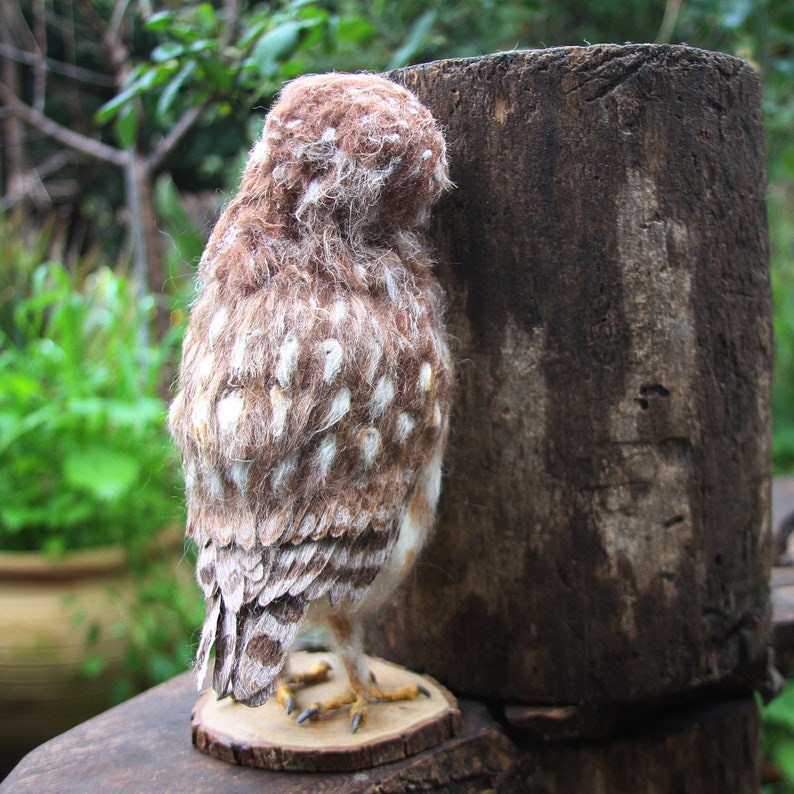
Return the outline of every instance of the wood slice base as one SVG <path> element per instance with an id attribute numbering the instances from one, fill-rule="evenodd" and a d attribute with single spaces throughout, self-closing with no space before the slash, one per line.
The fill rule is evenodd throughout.
<path id="1" fill-rule="evenodd" d="M 195 705 L 192 716 L 192 743 L 201 751 L 226 762 L 279 771 L 328 772 L 354 771 L 400 760 L 440 744 L 458 733 L 460 726 L 460 713 L 453 695 L 434 680 L 378 658 L 370 658 L 370 668 L 381 688 L 386 690 L 410 684 L 420 684 L 431 693 L 429 698 L 389 703 L 371 702 L 367 722 L 355 735 L 351 731 L 348 709 L 343 709 L 299 725 L 273 698 L 260 707 L 250 708 L 228 698 L 218 700 L 213 690 L 206 691 Z M 288 670 L 293 673 L 301 672 L 322 659 L 328 661 L 333 671 L 328 681 L 297 690 L 298 712 L 313 702 L 325 700 L 338 693 L 347 683 L 342 662 L 334 654 L 300 652 L 290 655 Z"/>

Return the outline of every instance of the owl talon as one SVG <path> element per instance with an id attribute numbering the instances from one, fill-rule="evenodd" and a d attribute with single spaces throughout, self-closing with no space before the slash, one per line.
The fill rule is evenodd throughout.
<path id="1" fill-rule="evenodd" d="M 292 674 L 280 683 L 276 691 L 276 699 L 284 709 L 287 715 L 291 715 L 296 710 L 296 700 L 292 687 L 299 686 L 308 686 L 326 681 L 332 668 L 328 662 L 322 661 L 313 665 L 303 672 Z"/>
<path id="2" fill-rule="evenodd" d="M 389 690 L 381 690 L 375 686 L 371 686 L 362 690 L 350 688 L 345 692 L 333 698 L 321 703 L 315 703 L 300 714 L 296 720 L 299 724 L 330 711 L 334 711 L 350 705 L 351 732 L 356 733 L 367 721 L 370 702 L 393 702 L 407 700 L 414 700 L 420 696 L 431 697 L 431 692 L 421 684 L 412 684 Z"/>
<path id="3" fill-rule="evenodd" d="M 289 683 L 282 682 L 278 687 L 276 693 L 276 698 L 279 703 L 284 709 L 287 715 L 289 715 L 295 710 L 295 699 Z"/>
<path id="4" fill-rule="evenodd" d="M 297 723 L 301 724 L 311 718 L 321 714 L 323 710 L 321 704 L 316 704 L 303 711 L 297 718 Z"/>

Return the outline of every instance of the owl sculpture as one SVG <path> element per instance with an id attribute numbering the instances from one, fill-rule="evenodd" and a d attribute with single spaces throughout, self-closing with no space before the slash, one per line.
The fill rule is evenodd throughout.
<path id="1" fill-rule="evenodd" d="M 197 653 L 197 678 L 201 687 L 214 644 L 213 688 L 217 694 L 256 707 L 275 693 L 289 711 L 294 701 L 285 661 L 303 623 L 324 625 L 350 679 L 348 689 L 330 702 L 310 704 L 298 721 L 349 705 L 353 731 L 366 721 L 369 701 L 418 697 L 417 686 L 386 693 L 371 679 L 362 645 L 362 623 L 406 575 L 430 532 L 439 495 L 442 458 L 450 411 L 452 367 L 443 324 L 443 291 L 433 273 L 425 233 L 432 205 L 449 186 L 444 138 L 429 111 L 407 90 L 379 76 L 332 74 L 299 78 L 288 85 L 267 117 L 263 133 L 250 152 L 238 193 L 223 210 L 198 267 L 198 291 L 185 336 L 178 389 L 169 414 L 170 429 L 183 459 L 188 510 L 187 530 L 198 546 L 197 577 L 206 600 L 206 616 Z M 326 677 L 329 668 L 321 664 L 300 682 Z"/>

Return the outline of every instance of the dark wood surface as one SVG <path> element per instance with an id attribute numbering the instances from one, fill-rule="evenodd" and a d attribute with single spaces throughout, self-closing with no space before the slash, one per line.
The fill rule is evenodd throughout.
<path id="1" fill-rule="evenodd" d="M 181 794 L 203 792 L 336 792 L 346 794 L 370 790 L 380 783 L 388 782 L 390 790 L 397 790 L 408 781 L 427 780 L 442 785 L 450 774 L 472 782 L 472 792 L 488 775 L 499 753 L 501 737 L 485 706 L 470 702 L 462 705 L 463 720 L 460 735 L 436 751 L 423 753 L 406 760 L 354 774 L 305 774 L 265 771 L 226 763 L 199 752 L 191 744 L 191 712 L 197 698 L 191 673 L 185 673 L 51 740 L 30 753 L 0 785 L 0 792 L 82 794 L 88 790 L 99 792 L 149 792 Z"/>
<path id="2" fill-rule="evenodd" d="M 369 651 L 444 681 L 459 696 L 552 704 L 649 698 L 738 672 L 749 681 L 765 668 L 768 594 L 769 421 L 768 400 L 772 356 L 770 295 L 765 228 L 764 157 L 760 80 L 747 64 L 727 56 L 676 46 L 598 45 L 443 61 L 399 70 L 391 75 L 414 91 L 446 128 L 454 189 L 434 210 L 433 230 L 459 372 L 437 531 L 393 605 L 383 611 L 369 637 Z"/>
<path id="3" fill-rule="evenodd" d="M 567 742 L 536 744 L 516 731 L 509 737 L 481 703 L 461 701 L 462 724 L 460 734 L 439 747 L 404 760 L 353 773 L 320 774 L 273 772 L 230 764 L 198 752 L 190 742 L 190 712 L 197 698 L 188 672 L 129 701 L 48 742 L 29 754 L 0 786 L 2 794 L 83 794 L 87 791 L 161 794 L 331 792 L 342 794 L 436 790 L 465 794 L 486 791 L 544 794 L 597 794 L 604 791 L 637 793 L 682 790 L 692 794 L 729 791 L 733 794 L 756 794 L 759 785 L 753 750 L 758 741 L 758 716 L 752 699 L 700 705 L 646 722 L 625 735 L 597 743 Z M 685 780 L 686 789 L 676 788 Z"/>

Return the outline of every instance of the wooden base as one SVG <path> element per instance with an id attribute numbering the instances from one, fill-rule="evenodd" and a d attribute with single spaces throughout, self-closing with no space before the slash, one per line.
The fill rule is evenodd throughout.
<path id="1" fill-rule="evenodd" d="M 337 772 L 358 770 L 400 760 L 440 744 L 459 733 L 461 716 L 454 696 L 434 680 L 377 658 L 370 658 L 370 668 L 380 688 L 387 689 L 418 683 L 431 692 L 429 698 L 389 703 L 371 703 L 367 722 L 355 735 L 351 731 L 348 709 L 343 709 L 299 725 L 273 698 L 259 708 L 249 708 L 228 698 L 219 701 L 212 690 L 204 693 L 195 706 L 192 717 L 193 744 L 201 751 L 230 763 L 282 771 Z M 333 671 L 328 681 L 297 690 L 298 712 L 313 702 L 325 700 L 338 693 L 347 683 L 342 663 L 334 654 L 298 652 L 291 655 L 287 670 L 293 673 L 301 672 L 322 659 L 328 661 Z"/>

